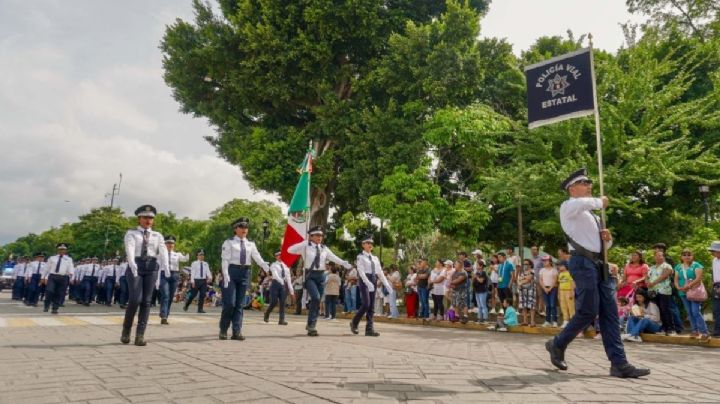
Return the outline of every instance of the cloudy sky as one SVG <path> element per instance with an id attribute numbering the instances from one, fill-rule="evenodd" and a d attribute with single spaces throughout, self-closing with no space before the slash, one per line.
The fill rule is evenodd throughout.
<path id="1" fill-rule="evenodd" d="M 0 245 L 23 235 L 73 220 L 90 209 L 110 203 L 107 195 L 122 172 L 122 190 L 115 203 L 129 213 L 141 203 L 153 203 L 162 211 L 170 210 L 180 215 L 203 220 L 213 210 L 232 198 L 277 200 L 274 196 L 251 190 L 240 171 L 219 158 L 202 137 L 213 133 L 205 120 L 182 115 L 162 79 L 161 56 L 158 46 L 165 27 L 177 18 L 192 19 L 191 0 L 114 1 L 106 0 L 0 0 L 0 188 Z M 617 24 L 629 20 L 622 0 L 553 0 L 540 2 L 532 0 L 496 0 L 483 24 L 483 35 L 507 38 L 519 52 L 541 35 L 554 34 L 563 35 L 568 28 L 578 33 L 593 31 L 598 47 L 615 51 L 624 40 Z"/>

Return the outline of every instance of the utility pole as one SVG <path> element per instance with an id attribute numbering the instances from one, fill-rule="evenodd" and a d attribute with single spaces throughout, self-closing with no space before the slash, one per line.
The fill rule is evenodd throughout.
<path id="1" fill-rule="evenodd" d="M 122 180 L 122 172 L 119 175 L 119 181 L 113 185 L 108 213 L 112 214 L 111 213 L 114 206 L 114 199 L 117 194 L 118 196 L 120 192 L 120 188 Z M 107 259 L 106 254 L 107 249 L 109 242 L 109 223 L 110 222 L 106 223 L 105 240 L 103 250 L 103 259 Z"/>

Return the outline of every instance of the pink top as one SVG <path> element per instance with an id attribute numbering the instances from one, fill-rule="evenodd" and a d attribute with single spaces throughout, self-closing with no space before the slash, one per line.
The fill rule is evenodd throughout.
<path id="1" fill-rule="evenodd" d="M 631 284 L 636 280 L 646 276 L 649 270 L 648 264 L 636 264 L 630 263 L 626 265 L 624 272 L 625 280 L 626 283 Z M 638 287 L 645 287 L 646 285 L 645 281 L 638 283 Z"/>
<path id="2" fill-rule="evenodd" d="M 558 273 L 557 269 L 553 267 L 548 268 L 543 266 L 539 273 L 541 280 L 543 286 L 553 287 L 557 285 L 558 277 Z"/>

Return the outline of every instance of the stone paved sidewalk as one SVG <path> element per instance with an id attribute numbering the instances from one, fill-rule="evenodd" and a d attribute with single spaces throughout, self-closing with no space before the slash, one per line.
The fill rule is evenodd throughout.
<path id="1" fill-rule="evenodd" d="M 550 368 L 543 345 L 545 337 L 387 324 L 377 324 L 382 336 L 375 338 L 351 335 L 347 321 L 320 322 L 320 338 L 305 337 L 303 317 L 289 316 L 290 326 L 263 323 L 258 312 L 247 314 L 244 332 L 247 341 L 219 341 L 213 313 L 206 321 L 190 322 L 175 321 L 169 326 L 159 326 L 154 315 L 146 336 L 149 342 L 147 347 L 124 346 L 119 343 L 120 325 L 89 324 L 54 327 L 0 328 L 0 403 L 54 403 L 58 402 L 115 403 L 137 402 L 146 403 L 309 402 L 455 402 L 470 401 L 533 402 L 718 402 L 720 386 L 720 355 L 714 349 L 649 344 L 627 345 L 628 355 L 632 362 L 652 368 L 653 374 L 645 380 L 621 380 L 607 377 L 608 365 L 600 341 L 583 340 L 574 343 L 568 352 L 569 372 L 562 373 Z"/>

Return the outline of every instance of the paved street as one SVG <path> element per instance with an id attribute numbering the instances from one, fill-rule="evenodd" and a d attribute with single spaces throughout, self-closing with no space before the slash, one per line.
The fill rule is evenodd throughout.
<path id="1" fill-rule="evenodd" d="M 653 374 L 646 380 L 622 380 L 606 377 L 608 367 L 600 341 L 578 340 L 567 353 L 571 370 L 564 374 L 549 368 L 543 345 L 546 337 L 541 336 L 396 325 L 378 323 L 379 339 L 352 335 L 345 320 L 319 323 L 320 338 L 305 337 L 303 318 L 289 315 L 289 327 L 277 326 L 275 317 L 266 325 L 257 311 L 247 314 L 245 326 L 246 341 L 217 341 L 217 308 L 205 314 L 174 312 L 169 326 L 160 326 L 156 313 L 152 313 L 146 348 L 119 344 L 121 312 L 118 308 L 84 307 L 70 303 L 59 316 L 45 315 L 40 308 L 28 308 L 10 301 L 7 291 L 0 293 L 0 403 L 54 403 L 58 402 L 113 403 L 137 402 L 220 403 L 241 401 L 262 402 L 460 402 L 464 401 L 541 402 L 717 402 L 720 385 L 720 354 L 714 349 L 650 344 L 628 345 L 628 352 L 632 362 L 652 368 Z"/>

